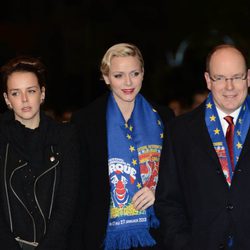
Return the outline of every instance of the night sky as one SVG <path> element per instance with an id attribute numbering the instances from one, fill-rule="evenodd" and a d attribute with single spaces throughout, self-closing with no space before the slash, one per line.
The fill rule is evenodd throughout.
<path id="1" fill-rule="evenodd" d="M 106 89 L 104 84 L 100 79 L 99 67 L 101 59 L 106 50 L 115 43 L 124 42 L 134 43 L 141 49 L 145 62 L 145 75 L 142 93 L 149 98 L 166 105 L 172 98 L 181 98 L 189 103 L 194 92 L 205 88 L 205 82 L 203 76 L 206 55 L 211 47 L 223 42 L 232 43 L 244 49 L 249 57 L 250 47 L 250 1 L 212 1 L 153 1 L 148 2 L 139 0 L 130 1 L 78 0 L 9 0 L 1 4 L 0 25 L 0 61 L 1 65 L 13 56 L 24 54 L 40 57 L 48 68 L 47 95 L 45 107 L 52 109 L 59 113 L 67 109 L 75 110 L 89 103 Z M 3 101 L 0 107 L 1 112 L 6 109 Z"/>

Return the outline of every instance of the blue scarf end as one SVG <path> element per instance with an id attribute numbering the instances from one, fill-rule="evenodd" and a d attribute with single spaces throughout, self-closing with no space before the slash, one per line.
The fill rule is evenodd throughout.
<path id="1" fill-rule="evenodd" d="M 151 206 L 147 209 L 149 216 L 150 229 L 151 228 L 159 228 L 160 224 L 159 220 L 158 219 L 155 214 L 153 206 Z"/>
<path id="2" fill-rule="evenodd" d="M 156 244 L 155 240 L 154 240 L 150 234 L 147 229 L 138 229 L 136 230 L 121 231 L 111 232 L 107 233 L 107 235 L 104 244 L 105 242 L 105 250 L 130 249 L 132 247 L 137 247 L 142 246 L 140 247 L 152 246 Z"/>
<path id="3" fill-rule="evenodd" d="M 150 227 L 155 229 L 158 228 L 159 228 L 160 224 L 160 223 L 156 216 L 152 216 L 150 222 Z"/>

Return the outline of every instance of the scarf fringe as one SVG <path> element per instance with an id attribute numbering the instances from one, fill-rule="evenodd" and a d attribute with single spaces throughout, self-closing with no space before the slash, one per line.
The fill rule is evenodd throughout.
<path id="1" fill-rule="evenodd" d="M 160 224 L 160 223 L 156 216 L 152 216 L 150 222 L 150 227 L 155 229 L 158 228 L 159 228 Z"/>
<path id="2" fill-rule="evenodd" d="M 155 214 L 153 206 L 150 206 L 147 210 L 147 211 L 149 215 L 149 222 L 150 228 L 159 228 L 160 224 L 159 220 L 158 219 Z"/>
<path id="3" fill-rule="evenodd" d="M 154 240 L 150 234 L 147 229 L 137 229 L 139 230 L 134 230 L 111 232 L 108 233 L 105 240 L 105 250 L 130 249 L 132 247 L 137 247 L 142 246 L 140 247 L 152 246 L 156 244 L 155 240 Z"/>

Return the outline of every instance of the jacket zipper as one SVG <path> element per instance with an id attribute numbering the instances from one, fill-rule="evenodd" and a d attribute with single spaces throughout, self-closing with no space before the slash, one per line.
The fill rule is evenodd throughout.
<path id="1" fill-rule="evenodd" d="M 49 218 L 48 216 L 49 220 L 51 215 L 54 199 L 55 188 L 56 182 L 56 168 L 59 163 L 59 161 L 57 161 L 52 167 L 48 169 L 39 176 L 36 179 L 33 186 L 33 191 L 35 200 L 44 222 L 44 235 L 47 231 L 46 226 L 46 220 L 39 203 L 38 200 L 36 193 L 36 186 L 39 179 L 53 169 L 55 169 L 55 176 L 53 184 L 53 188 L 51 201 L 49 213 Z M 22 205 L 30 217 L 32 221 L 33 227 L 33 237 L 35 243 L 36 241 L 36 226 L 34 218 L 26 206 L 22 201 L 15 191 L 11 183 L 12 178 L 15 172 L 20 169 L 26 166 L 28 164 L 27 162 L 13 170 L 10 176 L 9 183 L 11 190 L 15 196 Z M 8 209 L 10 224 L 11 232 L 13 232 L 13 224 L 11 211 L 9 198 L 7 184 L 7 162 L 9 150 L 9 142 L 6 147 L 5 159 L 4 166 L 4 180 L 6 196 Z"/>
<path id="2" fill-rule="evenodd" d="M 52 167 L 48 169 L 39 176 L 36 179 L 34 183 L 34 187 L 33 191 L 36 203 L 43 218 L 44 224 L 44 234 L 45 234 L 47 230 L 46 227 L 46 220 L 39 203 L 36 193 L 36 186 L 39 179 L 53 169 L 57 167 L 56 166 L 60 163 L 59 162 L 58 160 L 57 163 L 52 166 Z M 54 197 L 55 188 L 56 176 L 56 169 L 55 172 L 55 176 L 53 186 L 52 197 L 50 207 L 50 212 L 51 213 Z M 50 216 L 50 215 L 49 213 L 49 218 Z"/>

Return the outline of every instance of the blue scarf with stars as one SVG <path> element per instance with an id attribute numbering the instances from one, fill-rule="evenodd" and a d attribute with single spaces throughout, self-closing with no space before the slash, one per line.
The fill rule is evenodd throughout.
<path id="1" fill-rule="evenodd" d="M 207 99 L 206 104 L 205 119 L 209 134 L 213 144 L 215 150 L 217 154 L 222 167 L 222 169 L 228 184 L 230 187 L 233 176 L 234 172 L 233 173 L 234 166 L 231 166 L 231 164 L 228 147 L 226 141 L 215 105 L 211 92 Z M 246 99 L 242 105 L 237 121 L 235 125 L 234 134 L 234 162 L 237 164 L 249 127 L 250 123 L 250 116 L 249 112 L 250 98 L 248 95 Z"/>
<path id="2" fill-rule="evenodd" d="M 158 114 L 144 98 L 139 93 L 135 100 L 135 106 L 130 118 L 127 122 L 125 121 L 112 93 L 111 93 L 108 100 L 106 120 L 107 124 L 108 152 L 108 161 L 110 185 L 111 196 L 109 217 L 105 242 L 104 242 L 106 250 L 128 249 L 140 246 L 142 247 L 155 245 L 155 241 L 149 233 L 149 227 L 159 227 L 159 222 L 155 216 L 153 206 L 151 206 L 145 210 L 139 211 L 133 208 L 132 199 L 135 193 L 143 187 L 146 186 L 154 191 L 158 180 L 159 161 L 162 147 L 163 133 L 163 125 Z"/>

